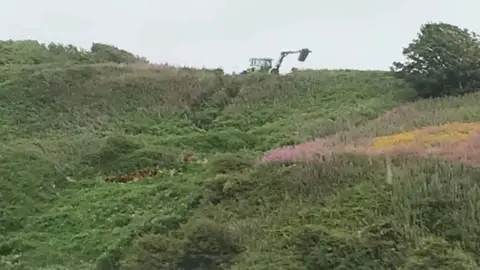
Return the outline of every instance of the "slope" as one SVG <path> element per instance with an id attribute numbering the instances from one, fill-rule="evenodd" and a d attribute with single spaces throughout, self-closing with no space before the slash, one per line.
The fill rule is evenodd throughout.
<path id="1" fill-rule="evenodd" d="M 411 99 L 412 91 L 385 72 L 353 71 L 305 71 L 278 78 L 267 76 L 219 76 L 214 72 L 183 69 L 171 69 L 142 64 L 44 65 L 5 67 L 0 73 L 0 120 L 2 191 L 0 228 L 3 232 L 0 241 L 1 264 L 8 269 L 117 269 L 352 269 L 388 269 L 395 265 L 410 269 L 451 266 L 466 270 L 476 266 L 476 243 L 465 236 L 477 236 L 476 217 L 469 202 L 476 198 L 475 188 L 461 194 L 469 200 L 457 200 L 458 193 L 445 192 L 475 186 L 476 169 L 441 161 L 400 157 L 393 160 L 393 177 L 397 180 L 409 179 L 409 186 L 386 183 L 383 159 L 341 154 L 329 160 L 289 166 L 278 164 L 258 165 L 255 159 L 270 149 L 335 134 L 347 140 L 366 134 L 376 135 L 448 121 L 476 120 L 473 105 L 451 113 L 460 104 L 473 104 L 478 98 L 450 99 L 415 103 L 406 107 L 409 114 L 383 120 L 374 120 L 386 111 Z M 104 182 L 104 177 L 130 174 L 144 168 L 154 170 L 156 176 L 126 184 Z M 441 183 L 430 188 L 420 188 L 433 181 Z"/>

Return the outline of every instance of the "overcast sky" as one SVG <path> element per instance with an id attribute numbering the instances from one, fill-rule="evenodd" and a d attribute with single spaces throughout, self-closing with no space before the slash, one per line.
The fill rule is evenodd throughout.
<path id="1" fill-rule="evenodd" d="M 317 0 L 98 0 L 0 0 L 0 39 L 34 39 L 44 42 L 61 42 L 89 48 L 92 42 L 111 44 L 146 57 L 151 61 L 193 66 L 222 67 L 227 71 L 240 70 L 248 65 L 249 57 L 266 57 L 277 58 L 281 50 L 296 50 L 307 46 L 313 51 L 305 63 L 297 62 L 295 55 L 287 58 L 282 70 L 288 70 L 292 67 L 309 68 L 388 69 L 392 61 L 402 59 L 401 49 L 414 38 L 421 24 L 430 21 L 442 21 L 480 32 L 479 0 L 339 0 L 335 1 Z"/>

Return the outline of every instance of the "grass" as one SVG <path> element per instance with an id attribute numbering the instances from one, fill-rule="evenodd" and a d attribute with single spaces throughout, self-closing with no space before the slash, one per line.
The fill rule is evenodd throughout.
<path id="1" fill-rule="evenodd" d="M 1 199 L 0 204 L 0 268 L 7 269 L 294 269 L 478 269 L 480 227 L 477 202 L 480 196 L 478 167 L 434 156 L 426 157 L 407 153 L 387 155 L 368 155 L 353 151 L 333 151 L 340 146 L 356 145 L 364 140 L 452 122 L 480 122 L 479 95 L 412 102 L 413 92 L 402 82 L 393 78 L 387 72 L 340 70 L 303 71 L 277 78 L 270 76 L 219 76 L 212 72 L 134 65 L 97 64 L 93 65 L 26 65 L 3 68 L 0 72 Z M 148 167 L 157 170 L 153 177 L 127 183 L 106 182 L 104 177 L 127 175 Z M 292 163 L 291 146 L 313 140 L 306 148 L 329 154 Z M 258 162 L 270 152 L 289 162 Z"/>

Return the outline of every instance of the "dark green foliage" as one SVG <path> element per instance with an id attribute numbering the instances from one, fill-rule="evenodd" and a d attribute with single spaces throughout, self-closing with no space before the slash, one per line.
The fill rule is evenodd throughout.
<path id="1" fill-rule="evenodd" d="M 82 164 L 99 169 L 104 173 L 107 172 L 111 172 L 111 168 L 115 166 L 115 162 L 120 158 L 126 155 L 130 154 L 134 151 L 141 148 L 141 145 L 131 141 L 126 138 L 122 136 L 111 136 L 106 139 L 104 144 L 101 148 L 97 149 L 92 153 L 88 154 L 81 159 L 83 159 Z"/>
<path id="2" fill-rule="evenodd" d="M 428 23 L 421 26 L 420 32 L 417 37 L 403 50 L 403 54 L 406 58 L 405 63 L 394 62 L 392 69 L 397 76 L 405 80 L 415 88 L 421 97 L 436 97 L 448 95 L 461 94 L 476 91 L 480 85 L 480 74 L 479 70 L 480 62 L 480 44 L 476 33 L 469 31 L 447 23 Z"/>
<path id="3" fill-rule="evenodd" d="M 254 157 L 248 153 L 238 152 L 240 153 L 220 153 L 213 156 L 209 161 L 210 172 L 214 174 L 224 174 L 234 172 L 240 172 L 248 168 L 252 167 L 254 161 Z"/>
<path id="4" fill-rule="evenodd" d="M 218 270 L 227 269 L 233 262 L 237 255 L 241 253 L 243 249 L 237 242 L 232 233 L 226 227 L 207 219 L 198 219 L 188 224 L 178 232 L 179 238 L 173 236 L 157 235 L 146 235 L 137 242 L 131 251 L 125 264 L 126 269 L 143 269 L 147 270 L 151 269 L 194 270 Z"/>
<path id="5" fill-rule="evenodd" d="M 436 237 L 430 237 L 423 239 L 411 256 L 411 258 L 405 265 L 403 269 L 412 270 L 416 270 L 439 269 L 443 270 L 458 269 L 476 269 L 480 267 L 475 261 L 475 255 L 462 252 L 456 245 Z"/>
<path id="6" fill-rule="evenodd" d="M 374 224 L 363 232 L 360 232 L 359 238 L 354 235 L 348 235 L 336 236 L 332 230 L 316 226 L 308 225 L 297 229 L 295 234 L 292 238 L 298 257 L 308 270 L 325 269 L 394 269 L 405 262 L 405 249 L 402 245 L 404 237 L 398 229 L 392 228 L 392 224 L 386 223 Z"/>
<path id="7" fill-rule="evenodd" d="M 101 148 L 93 149 L 93 151 L 81 158 L 81 163 L 85 168 L 81 175 L 85 175 L 99 173 L 103 175 L 111 175 L 127 173 L 132 173 L 139 169 L 150 168 L 156 168 L 162 170 L 180 168 L 180 151 L 171 148 L 158 146 L 152 147 L 146 147 L 140 143 L 136 143 L 123 136 L 112 136 L 107 138 Z"/>
<path id="8" fill-rule="evenodd" d="M 228 175 L 222 174 L 209 179 L 204 181 L 204 189 L 203 198 L 210 203 L 217 204 L 223 201 L 234 200 L 241 199 L 247 193 L 258 187 L 258 182 L 247 175 L 236 174 L 232 175 L 233 174 Z"/>
<path id="9" fill-rule="evenodd" d="M 4 41 L 0 41 L 0 65 L 25 64 L 37 64 L 54 63 L 58 64 L 73 63 L 77 64 L 110 63 L 147 63 L 146 59 L 136 56 L 131 53 L 111 45 L 97 43 L 93 43 L 90 51 L 85 50 L 72 45 L 67 45 L 52 43 L 46 45 L 33 40 L 8 40 Z"/>
<path id="10" fill-rule="evenodd" d="M 185 240 L 181 240 L 170 236 L 151 234 L 153 235 L 147 235 L 137 241 L 131 251 L 132 253 L 128 255 L 129 258 L 125 264 L 124 269 L 138 270 L 136 269 L 153 270 L 161 269 L 168 270 L 179 270 L 180 259 L 185 255 L 184 246 L 186 245 Z"/>
<path id="11" fill-rule="evenodd" d="M 101 255 L 96 261 L 95 268 L 97 270 L 116 270 L 120 268 L 121 267 L 120 260 L 122 258 L 122 254 L 121 250 L 116 249 L 114 250 L 110 250 Z"/>
<path id="12" fill-rule="evenodd" d="M 185 247 L 185 253 L 180 263 L 181 267 L 186 270 L 188 269 L 203 270 L 219 270 L 227 268 L 232 263 L 236 256 L 242 251 L 242 247 L 238 243 L 234 236 L 225 226 L 206 219 L 199 219 L 190 224 L 187 224 L 186 231 L 186 237 L 188 240 Z"/>
<path id="13" fill-rule="evenodd" d="M 127 63 L 145 62 L 145 60 L 140 58 L 125 50 L 120 49 L 112 45 L 103 44 L 99 43 L 93 43 L 90 50 L 91 52 L 91 56 L 94 60 L 94 62 L 99 63 Z"/>

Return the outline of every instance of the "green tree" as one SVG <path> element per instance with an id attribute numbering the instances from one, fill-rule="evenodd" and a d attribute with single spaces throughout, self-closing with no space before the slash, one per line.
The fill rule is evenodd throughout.
<path id="1" fill-rule="evenodd" d="M 397 77 L 401 78 L 408 82 L 418 93 L 420 97 L 436 97 L 448 95 L 461 94 L 474 91 L 477 89 L 480 83 L 480 74 L 479 70 L 480 58 L 480 44 L 476 33 L 458 27 L 447 23 L 428 23 L 421 26 L 420 31 L 417 38 L 412 41 L 407 47 L 403 49 L 403 54 L 406 58 L 405 63 L 394 62 L 391 69 Z"/>
<path id="2" fill-rule="evenodd" d="M 85 63 L 92 63 L 93 60 L 89 51 L 79 48 L 70 44 L 66 45 L 54 43 L 50 43 L 47 47 L 49 52 L 54 58 L 55 62 L 62 62 Z"/>
<path id="3" fill-rule="evenodd" d="M 106 62 L 123 63 L 127 63 L 144 62 L 145 60 L 125 50 L 120 49 L 112 45 L 103 44 L 99 43 L 93 43 L 91 47 L 91 51 L 94 58 L 96 62 Z"/>

